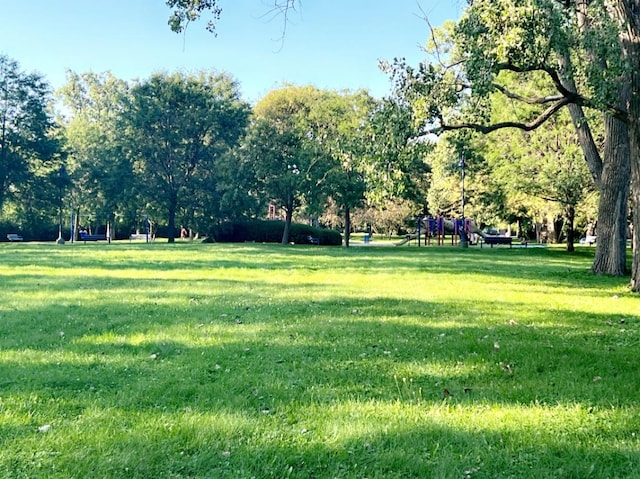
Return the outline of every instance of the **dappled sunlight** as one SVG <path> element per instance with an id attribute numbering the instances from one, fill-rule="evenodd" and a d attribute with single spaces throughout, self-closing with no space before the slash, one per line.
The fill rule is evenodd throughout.
<path id="1" fill-rule="evenodd" d="M 496 251 L 463 253 L 464 265 L 451 261 L 456 252 L 352 251 L 342 249 L 188 245 L 168 250 L 155 246 L 64 249 L 25 247 L 27 257 L 5 254 L 0 265 L 0 328 L 0 429 L 6 437 L 5 458 L 72 475 L 98 460 L 115 477 L 161 477 L 171 471 L 188 478 L 188 469 L 214 471 L 220 477 L 387 477 L 401 470 L 407 477 L 422 477 L 421 472 L 441 466 L 440 477 L 470 477 L 524 463 L 533 470 L 545 462 L 557 465 L 556 451 L 568 451 L 576 460 L 561 462 L 567 476 L 588 477 L 589 467 L 615 460 L 640 467 L 637 404 L 640 333 L 640 318 L 636 298 L 625 292 L 620 279 L 593 277 L 559 257 L 549 259 L 556 277 L 537 279 L 548 257 L 522 267 L 515 263 L 523 252 Z M 39 269 L 34 258 L 50 250 L 54 263 Z"/>

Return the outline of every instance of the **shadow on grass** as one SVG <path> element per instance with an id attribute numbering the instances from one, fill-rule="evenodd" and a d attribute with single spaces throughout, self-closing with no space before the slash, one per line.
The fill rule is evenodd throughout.
<path id="1" fill-rule="evenodd" d="M 33 284 L 52 296 L 39 307 L 5 301 L 0 307 L 0 339 L 1 437 L 0 474 L 16 477 L 84 477 L 96 468 L 102 477 L 591 477 L 631 477 L 640 465 L 636 433 L 640 428 L 637 412 L 640 320 L 637 312 L 600 314 L 516 302 L 462 301 L 352 297 L 335 290 L 329 299 L 295 301 L 274 293 L 283 285 L 210 278 L 208 268 L 262 269 L 250 260 L 262 248 L 245 247 L 245 257 L 207 264 L 207 258 L 171 263 L 164 252 L 155 260 L 125 260 L 130 275 L 110 277 L 124 258 L 75 259 L 59 278 L 20 271 L 2 277 L 4 296 Z M 310 248 L 288 250 L 268 264 L 275 269 L 323 268 L 339 259 L 343 268 L 379 272 L 417 269 L 434 274 L 489 274 L 499 261 L 498 276 L 525 280 L 537 271 L 552 271 L 554 277 L 537 282 L 552 287 L 572 288 L 581 265 L 552 257 L 548 267 L 512 265 L 511 252 L 467 253 L 461 256 L 474 265 L 454 263 L 461 255 L 441 251 L 436 262 L 431 251 L 380 258 L 368 251 L 329 254 Z M 138 278 L 136 271 L 170 272 L 184 268 L 195 273 L 187 280 Z M 37 427 L 52 423 L 52 435 L 38 435 Z M 326 289 L 328 285 L 309 283 L 304 288 Z M 83 268 L 96 270 L 84 277 Z"/>
<path id="2" fill-rule="evenodd" d="M 344 271 L 368 271 L 373 275 L 386 272 L 418 271 L 433 274 L 469 276 L 485 275 L 510 281 L 529 280 L 551 287 L 576 287 L 593 289 L 596 294 L 602 287 L 603 279 L 588 272 L 594 255 L 592 249 L 580 249 L 572 255 L 557 249 L 508 249 L 504 248 L 488 249 L 428 246 L 421 248 L 345 248 L 300 246 L 283 247 L 279 245 L 251 244 L 242 245 L 189 243 L 140 245 L 123 243 L 116 245 L 75 245 L 59 248 L 48 245 L 18 245 L 19 254 L 0 246 L 0 254 L 6 265 L 16 268 L 38 265 L 44 265 L 59 269 L 68 269 L 69 276 L 80 275 L 86 270 L 124 271 L 122 270 L 167 272 L 174 271 L 209 272 L 216 269 L 233 269 L 269 271 L 306 270 L 311 271 L 334 267 L 337 260 Z M 211 249 L 217 254 L 212 260 Z M 621 279 L 611 278 L 613 283 Z"/>

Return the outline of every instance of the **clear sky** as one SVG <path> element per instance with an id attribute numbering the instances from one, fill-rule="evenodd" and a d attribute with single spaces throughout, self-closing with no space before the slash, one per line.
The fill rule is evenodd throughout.
<path id="1" fill-rule="evenodd" d="M 22 71 L 39 71 L 55 89 L 64 84 L 66 68 L 78 73 L 110 71 L 123 80 L 143 79 L 158 71 L 217 69 L 226 71 L 239 81 L 243 97 L 253 102 L 284 82 L 302 85 L 310 84 L 329 89 L 368 89 L 374 96 L 385 96 L 389 90 L 389 79 L 377 69 L 377 60 L 404 57 L 414 65 L 423 58 L 421 48 L 429 34 L 422 12 L 427 14 L 432 25 L 437 26 L 446 20 L 459 18 L 466 4 L 465 0 L 302 0 L 297 12 L 291 12 L 283 40 L 283 17 L 270 14 L 274 0 L 220 0 L 223 11 L 215 36 L 207 32 L 203 21 L 191 24 L 184 35 L 171 32 L 167 24 L 170 11 L 162 0 L 0 0 L 0 52 L 19 62 Z"/>

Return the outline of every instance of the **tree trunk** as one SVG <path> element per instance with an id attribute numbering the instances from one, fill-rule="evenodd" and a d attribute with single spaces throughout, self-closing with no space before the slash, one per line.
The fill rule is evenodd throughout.
<path id="1" fill-rule="evenodd" d="M 605 114 L 605 151 L 601 157 L 588 125 L 588 121 L 581 106 L 571 104 L 568 108 L 587 164 L 600 194 L 598 213 L 598 238 L 595 257 L 591 270 L 596 274 L 621 275 L 625 274 L 626 268 L 626 232 L 627 203 L 629 192 L 630 163 L 629 156 L 629 137 L 624 124 Z M 571 92 L 578 92 L 572 76 L 572 66 L 568 52 L 559 57 L 559 65 L 564 86 Z M 587 2 L 579 1 L 576 6 L 579 16 L 586 13 Z M 581 17 L 582 28 L 586 27 L 585 19 Z M 621 101 L 625 92 L 621 89 Z M 597 61 L 594 55 L 591 60 Z"/>
<path id="2" fill-rule="evenodd" d="M 575 208 L 572 204 L 566 207 L 565 218 L 566 232 L 567 252 L 574 252 L 575 250 L 574 244 L 575 238 L 575 232 L 574 228 L 575 220 Z"/>
<path id="3" fill-rule="evenodd" d="M 349 206 L 345 206 L 345 224 L 344 239 L 345 247 L 349 248 L 350 241 L 351 221 L 350 212 L 350 208 Z"/>
<path id="4" fill-rule="evenodd" d="M 281 243 L 283 246 L 289 244 L 290 240 L 290 235 L 292 219 L 293 211 L 293 204 L 287 204 L 285 208 L 286 209 L 285 222 L 282 240 Z"/>
<path id="5" fill-rule="evenodd" d="M 629 134 L 627 125 L 609 115 L 605 115 L 605 146 L 603 170 L 601 178 L 597 228 L 597 246 L 592 271 L 597 274 L 605 274 L 617 276 L 623 276 L 626 272 L 626 241 L 628 205 L 630 178 L 630 151 Z"/>
<path id="6" fill-rule="evenodd" d="M 633 292 L 640 292 L 640 137 L 640 121 L 636 121 L 635 124 L 631 121 L 631 127 L 635 129 L 635 134 L 631 134 L 631 147 L 634 154 L 632 161 L 632 194 L 632 209 L 633 213 L 632 220 L 632 235 L 633 255 L 631 277 L 631 287 Z"/>
<path id="7" fill-rule="evenodd" d="M 176 192 L 171 192 L 169 200 L 168 219 L 168 243 L 175 243 L 175 219 L 177 208 L 177 203 L 178 201 Z"/>
<path id="8" fill-rule="evenodd" d="M 627 103 L 627 107 L 630 145 L 632 193 L 633 256 L 631 278 L 631 287 L 634 292 L 640 292 L 640 71 L 639 67 L 640 63 L 640 0 L 618 0 L 615 6 L 615 12 L 621 25 L 621 39 L 628 66 L 630 92 Z"/>

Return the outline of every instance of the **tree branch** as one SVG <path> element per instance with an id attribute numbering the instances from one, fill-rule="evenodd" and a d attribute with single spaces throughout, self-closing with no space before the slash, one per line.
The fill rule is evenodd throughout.
<path id="1" fill-rule="evenodd" d="M 531 98 L 525 97 L 513 92 L 512 92 L 503 86 L 498 84 L 494 84 L 494 88 L 506 96 L 511 99 L 517 100 L 525 103 L 534 105 L 539 104 L 537 105 L 560 101 L 565 97 L 561 94 L 557 95 L 552 95 L 543 97 Z"/>
<path id="2" fill-rule="evenodd" d="M 567 89 L 562 80 L 558 71 L 546 65 L 542 65 L 525 68 L 519 67 L 510 63 L 501 63 L 495 66 L 499 70 L 505 70 L 520 73 L 539 71 L 546 73 L 552 81 L 560 94 L 570 103 L 599 110 L 603 110 L 602 105 L 596 105 L 592 99 L 585 97 L 574 91 Z M 628 112 L 612 105 L 604 105 L 604 111 L 617 119 L 626 123 L 629 121 Z"/>
<path id="3" fill-rule="evenodd" d="M 509 128 L 514 128 L 526 131 L 532 131 L 538 128 L 553 116 L 558 111 L 562 108 L 572 103 L 572 101 L 566 98 L 562 98 L 544 111 L 535 119 L 528 123 L 516 122 L 510 121 L 497 123 L 490 125 L 485 125 L 474 123 L 464 123 L 452 125 L 445 124 L 442 118 L 440 118 L 441 126 L 425 132 L 427 134 L 431 133 L 438 134 L 447 131 L 452 131 L 464 129 L 471 129 L 481 133 L 486 134 L 502 129 Z"/>

